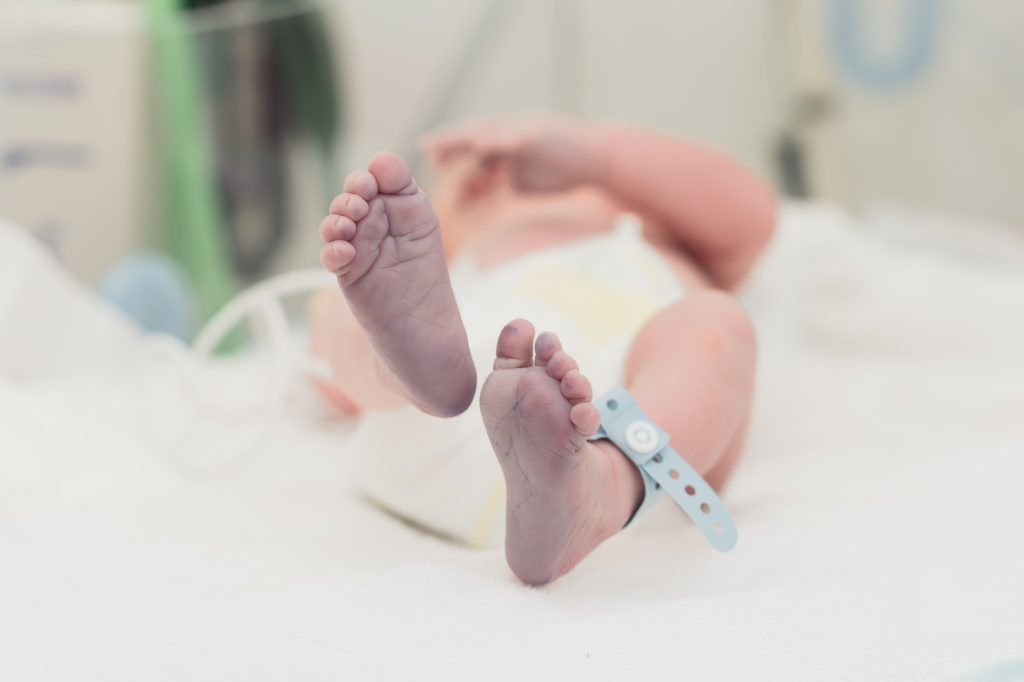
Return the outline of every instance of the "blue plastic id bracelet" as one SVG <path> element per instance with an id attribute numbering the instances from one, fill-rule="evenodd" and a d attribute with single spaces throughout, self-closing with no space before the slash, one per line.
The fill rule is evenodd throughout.
<path id="1" fill-rule="evenodd" d="M 667 492 L 693 521 L 714 548 L 727 552 L 735 546 L 737 539 L 737 530 L 734 520 L 710 485 L 670 446 L 668 434 L 654 423 L 641 409 L 628 391 L 620 386 L 593 401 L 601 416 L 601 427 L 589 440 L 608 439 L 626 454 L 640 470 L 644 480 L 645 494 L 643 501 L 626 525 L 657 501 Z"/>

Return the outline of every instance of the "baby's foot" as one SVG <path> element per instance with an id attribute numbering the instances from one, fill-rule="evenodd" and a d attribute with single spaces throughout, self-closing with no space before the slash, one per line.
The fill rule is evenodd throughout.
<path id="1" fill-rule="evenodd" d="M 534 356 L 534 328 L 528 321 L 518 319 L 505 327 L 499 338 L 493 372 L 482 387 L 480 403 L 486 429 L 505 476 L 507 495 L 506 557 L 514 573 L 527 584 L 544 584 L 567 572 L 600 543 L 621 529 L 639 504 L 643 486 L 637 468 L 608 441 L 586 441 L 600 426 L 600 414 L 592 403 L 592 388 L 554 334 L 542 333 L 536 340 Z"/>
<path id="2" fill-rule="evenodd" d="M 398 157 L 385 151 L 372 158 L 367 171 L 354 172 L 346 180 L 343 193 L 332 201 L 331 214 L 321 223 L 320 234 L 326 243 L 321 252 L 321 263 L 336 276 L 355 317 L 368 336 L 384 366 L 386 377 L 415 405 L 428 413 L 451 417 L 464 411 L 472 401 L 476 385 L 476 372 L 469 351 L 466 335 L 451 287 L 438 221 L 425 194 L 418 188 L 406 164 Z"/>

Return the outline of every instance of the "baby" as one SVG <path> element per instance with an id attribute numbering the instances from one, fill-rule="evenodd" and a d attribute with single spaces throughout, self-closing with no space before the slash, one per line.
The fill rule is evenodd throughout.
<path id="1" fill-rule="evenodd" d="M 637 272 L 669 274 L 653 291 L 657 304 L 649 309 L 606 293 L 593 306 L 582 296 L 562 296 L 561 306 L 592 316 L 605 300 L 632 315 L 619 363 L 600 391 L 622 384 L 653 421 L 669 434 L 672 447 L 716 489 L 723 485 L 741 453 L 751 402 L 755 364 L 755 339 L 748 317 L 729 292 L 742 280 L 769 239 L 774 228 L 774 198 L 768 187 L 737 163 L 708 147 L 661 133 L 557 117 L 534 117 L 463 124 L 428 136 L 423 147 L 441 182 L 432 205 L 401 159 L 387 151 L 374 156 L 366 170 L 351 173 L 320 226 L 322 264 L 337 277 L 341 293 L 314 306 L 314 344 L 332 368 L 331 399 L 350 415 L 412 406 L 439 419 L 466 412 L 476 394 L 477 372 L 449 272 L 449 261 L 468 260 L 485 276 L 534 255 L 555 254 L 547 279 L 534 277 L 528 288 L 553 301 L 564 282 L 581 280 L 569 271 L 572 251 L 604 243 L 613 245 L 594 287 L 617 293 L 616 275 L 640 260 L 625 242 L 609 241 L 624 211 L 640 217 L 642 239 L 636 239 L 656 263 Z M 630 521 L 645 495 L 641 471 L 610 440 L 588 440 L 602 425 L 588 371 L 552 331 L 537 332 L 529 320 L 519 318 L 497 327 L 496 355 L 478 396 L 482 424 L 504 476 L 506 503 L 505 546 L 509 567 L 523 582 L 542 585 L 562 575 Z"/>

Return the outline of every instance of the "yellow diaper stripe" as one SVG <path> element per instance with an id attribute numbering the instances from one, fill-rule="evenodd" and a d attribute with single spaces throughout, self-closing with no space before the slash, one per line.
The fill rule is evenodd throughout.
<path id="1" fill-rule="evenodd" d="M 627 330 L 638 328 L 658 310 L 660 302 L 655 297 L 624 289 L 616 284 L 591 274 L 559 266 L 536 265 L 525 274 L 520 283 L 518 293 L 526 298 L 546 304 L 576 324 L 589 340 L 600 346 L 605 345 Z"/>
<path id="2" fill-rule="evenodd" d="M 496 481 L 491 493 L 475 525 L 469 540 L 470 545 L 478 548 L 485 547 L 485 541 L 489 535 L 505 497 L 505 485 L 503 476 L 499 476 Z"/>

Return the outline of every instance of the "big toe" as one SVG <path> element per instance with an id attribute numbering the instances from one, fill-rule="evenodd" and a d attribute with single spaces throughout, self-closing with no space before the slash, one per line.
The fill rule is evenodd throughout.
<path id="1" fill-rule="evenodd" d="M 376 179 L 380 192 L 386 194 L 414 194 L 418 189 L 407 164 L 398 156 L 390 152 L 381 152 L 373 157 L 368 166 L 368 170 Z"/>
<path id="2" fill-rule="evenodd" d="M 509 323 L 502 329 L 497 343 L 496 356 L 493 368 L 495 370 L 530 367 L 533 359 L 532 353 L 535 330 L 533 326 L 529 321 L 520 318 Z"/>

